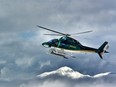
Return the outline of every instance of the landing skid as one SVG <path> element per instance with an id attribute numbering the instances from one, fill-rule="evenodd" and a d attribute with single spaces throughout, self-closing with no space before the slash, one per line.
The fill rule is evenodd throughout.
<path id="1" fill-rule="evenodd" d="M 50 54 L 56 55 L 62 57 L 66 59 L 71 58 L 77 58 L 75 56 L 71 55 L 70 55 L 65 52 L 64 51 L 63 49 L 59 49 L 51 48 L 49 51 Z"/>

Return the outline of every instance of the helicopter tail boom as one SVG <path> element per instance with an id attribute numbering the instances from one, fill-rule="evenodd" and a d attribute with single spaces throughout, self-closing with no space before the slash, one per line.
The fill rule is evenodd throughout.
<path id="1" fill-rule="evenodd" d="M 103 54 L 106 53 L 108 53 L 107 49 L 110 47 L 107 45 L 108 43 L 106 40 L 98 49 L 98 53 L 101 59 L 103 58 Z"/>

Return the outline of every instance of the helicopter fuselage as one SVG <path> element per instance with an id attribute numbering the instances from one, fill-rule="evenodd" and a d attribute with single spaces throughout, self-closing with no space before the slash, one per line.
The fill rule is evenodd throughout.
<path id="1" fill-rule="evenodd" d="M 74 39 L 70 37 L 64 36 L 64 37 L 59 38 L 61 39 L 53 39 L 47 42 L 42 43 L 43 46 L 49 47 L 53 47 L 60 48 L 66 50 L 68 50 L 73 52 L 80 51 L 91 52 L 95 52 L 99 51 L 95 48 L 87 47 L 82 45 L 81 43 Z"/>

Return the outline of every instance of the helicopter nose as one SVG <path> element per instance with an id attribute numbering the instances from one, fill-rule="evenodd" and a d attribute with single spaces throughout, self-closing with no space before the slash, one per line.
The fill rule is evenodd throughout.
<path id="1" fill-rule="evenodd" d="M 42 45 L 45 45 L 47 43 L 42 43 Z"/>
<path id="2" fill-rule="evenodd" d="M 50 47 L 50 44 L 47 42 L 45 42 L 41 44 L 45 47 Z"/>

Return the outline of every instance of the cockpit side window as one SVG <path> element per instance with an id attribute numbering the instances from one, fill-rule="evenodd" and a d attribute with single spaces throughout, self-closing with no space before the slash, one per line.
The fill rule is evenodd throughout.
<path id="1" fill-rule="evenodd" d="M 52 42 L 58 42 L 58 39 L 53 39 Z"/>
<path id="2" fill-rule="evenodd" d="M 51 40 L 49 41 L 47 41 L 51 43 L 53 41 Z"/>
<path id="3" fill-rule="evenodd" d="M 77 41 L 73 39 L 68 37 L 65 42 L 65 43 L 74 45 L 75 43 L 76 45 Z"/>

